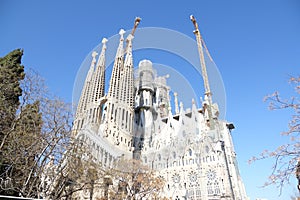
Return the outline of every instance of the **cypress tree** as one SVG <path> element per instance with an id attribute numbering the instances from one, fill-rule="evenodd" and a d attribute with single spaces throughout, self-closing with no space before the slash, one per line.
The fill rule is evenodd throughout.
<path id="1" fill-rule="evenodd" d="M 23 50 L 17 49 L 0 59 L 0 176 L 1 182 L 0 193 L 1 195 L 28 196 L 27 192 L 31 192 L 36 189 L 30 186 L 37 184 L 28 184 L 32 181 L 40 181 L 35 176 L 34 172 L 37 165 L 35 159 L 40 150 L 39 139 L 41 132 L 42 118 L 39 109 L 39 101 L 26 105 L 22 108 L 19 107 L 20 103 L 20 97 L 22 94 L 22 90 L 19 82 L 24 79 L 25 75 L 24 71 L 24 67 L 21 63 L 21 59 L 23 54 Z"/>
<path id="2" fill-rule="evenodd" d="M 21 65 L 21 59 L 24 52 L 20 49 L 16 49 L 4 57 L 0 59 L 0 143 L 4 142 L 5 136 L 9 131 L 12 127 L 16 114 L 17 109 L 19 105 L 19 98 L 22 94 L 22 90 L 20 86 L 20 81 L 23 80 L 25 75 L 24 70 L 24 66 Z"/>

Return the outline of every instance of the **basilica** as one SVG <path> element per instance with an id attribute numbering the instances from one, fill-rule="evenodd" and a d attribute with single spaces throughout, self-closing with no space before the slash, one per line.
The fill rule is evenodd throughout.
<path id="1" fill-rule="evenodd" d="M 105 56 L 107 39 L 103 39 L 101 52 L 93 52 L 89 70 L 85 80 L 77 107 L 73 130 L 76 137 L 81 138 L 89 143 L 95 157 L 104 167 L 112 168 L 120 158 L 140 160 L 151 169 L 156 171 L 165 180 L 162 195 L 169 199 L 188 199 L 215 200 L 219 199 L 242 200 L 248 199 L 239 171 L 235 152 L 232 140 L 231 132 L 234 128 L 233 124 L 219 118 L 218 105 L 213 102 L 208 82 L 205 63 L 203 59 L 203 49 L 201 36 L 194 18 L 191 18 L 195 26 L 195 33 L 198 44 L 205 90 L 200 108 L 191 98 L 191 108 L 185 108 L 179 101 L 176 93 L 171 94 L 167 76 L 158 76 L 150 59 L 140 60 L 138 66 L 134 66 L 133 61 L 132 47 L 134 43 L 134 38 L 139 36 L 134 34 L 134 30 L 125 38 L 125 31 L 120 29 L 119 44 L 117 48 L 111 74 L 106 74 Z M 109 84 L 105 82 L 105 76 L 110 76 Z M 135 29 L 138 24 L 140 20 L 136 20 Z M 109 91 L 104 91 L 107 84 Z"/>

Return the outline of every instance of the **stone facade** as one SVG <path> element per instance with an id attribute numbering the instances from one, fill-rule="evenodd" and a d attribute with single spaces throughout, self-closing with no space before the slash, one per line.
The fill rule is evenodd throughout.
<path id="1" fill-rule="evenodd" d="M 201 108 L 197 108 L 193 100 L 191 108 L 185 110 L 181 102 L 179 105 L 177 94 L 174 94 L 174 102 L 170 102 L 170 88 L 167 84 L 167 77 L 156 75 L 150 60 L 141 60 L 138 67 L 134 73 L 132 50 L 133 35 L 131 34 L 126 38 L 127 44 L 124 51 L 124 31 L 120 30 L 120 42 L 117 50 L 107 94 L 105 94 L 105 61 L 106 39 L 103 40 L 103 46 L 97 61 L 97 52 L 92 53 L 92 62 L 78 104 L 73 130 L 77 137 L 82 138 L 90 143 L 95 156 L 104 167 L 112 167 L 121 157 L 139 159 L 151 168 L 157 171 L 166 180 L 163 196 L 174 199 L 199 199 L 203 200 L 226 199 L 246 200 L 247 196 L 239 172 L 231 135 L 234 125 L 218 118 L 218 105 L 209 103 L 205 95 Z M 212 116 L 208 117 L 209 108 Z M 174 107 L 174 113 L 171 108 L 172 103 Z M 211 123 L 215 124 L 212 129 Z"/>

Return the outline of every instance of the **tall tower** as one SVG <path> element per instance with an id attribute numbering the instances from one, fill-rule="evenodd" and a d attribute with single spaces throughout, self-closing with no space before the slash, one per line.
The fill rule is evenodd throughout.
<path id="1" fill-rule="evenodd" d="M 130 149 L 132 145 L 133 120 L 134 114 L 134 79 L 132 49 L 132 41 L 134 37 L 131 33 L 126 39 L 127 44 L 125 50 L 126 55 L 124 57 L 124 48 L 123 50 L 124 42 L 124 35 L 125 31 L 121 29 L 120 34 L 120 41 L 116 55 L 111 77 L 109 89 L 107 98 L 106 107 L 106 115 L 104 132 L 104 136 L 107 137 L 110 142 L 116 145 L 121 149 Z"/>
<path id="2" fill-rule="evenodd" d="M 87 121 L 90 120 L 94 123 L 95 122 L 100 123 L 101 108 L 99 102 L 100 98 L 104 96 L 104 92 L 105 76 L 104 72 L 105 70 L 105 56 L 106 44 L 107 40 L 105 37 L 102 41 L 103 45 L 102 50 L 97 62 L 96 58 L 98 54 L 95 50 L 92 54 L 92 59 L 88 73 L 86 78 L 84 84 L 80 98 L 78 104 L 76 111 L 73 129 L 75 135 L 79 129 L 80 130 Z M 96 73 L 95 72 L 96 61 L 97 63 Z"/>
<path id="3" fill-rule="evenodd" d="M 119 127 L 120 120 L 119 122 L 121 107 L 122 103 L 120 97 L 121 76 L 122 76 L 121 72 L 123 71 L 124 65 L 124 37 L 125 31 L 122 29 L 119 31 L 120 37 L 119 43 L 115 58 L 111 76 L 109 88 L 107 96 L 106 109 L 106 115 L 104 121 L 105 125 L 104 123 L 105 128 L 103 130 L 103 136 L 108 138 L 109 142 L 115 145 L 119 145 L 120 143 L 119 137 L 120 133 L 120 125 Z"/>
<path id="4" fill-rule="evenodd" d="M 122 28 L 119 33 L 120 35 L 120 39 L 119 44 L 115 58 L 110 83 L 107 99 L 107 109 L 106 126 L 104 135 L 110 138 L 114 143 L 118 145 L 123 141 L 130 141 L 128 142 L 123 142 L 123 146 L 126 143 L 127 146 L 131 146 L 132 134 L 133 130 L 134 102 L 134 81 L 132 49 L 132 41 L 134 37 L 134 33 L 141 19 L 136 17 L 133 30 L 126 39 L 126 46 L 125 50 L 126 56 L 124 56 L 124 36 L 125 32 Z"/>
<path id="5" fill-rule="evenodd" d="M 96 131 L 97 130 L 100 124 L 102 113 L 103 105 L 105 102 L 104 96 L 105 82 L 105 59 L 106 45 L 107 39 L 103 37 L 102 44 L 102 49 L 99 57 L 97 62 L 95 71 L 92 77 L 91 84 L 91 91 L 89 95 L 88 102 L 88 119 L 90 123 L 90 125 L 94 127 Z"/>
<path id="6" fill-rule="evenodd" d="M 126 55 L 123 68 L 121 71 L 120 87 L 119 94 L 119 106 L 118 123 L 121 127 L 121 128 L 126 130 L 130 132 L 132 132 L 133 115 L 134 95 L 134 76 L 133 71 L 134 65 L 133 67 L 132 48 L 132 41 L 133 37 L 130 33 L 127 39 L 127 44 Z"/>
<path id="7" fill-rule="evenodd" d="M 139 62 L 139 67 L 137 71 L 136 89 L 135 106 L 135 119 L 134 142 L 134 149 L 133 156 L 136 160 L 140 158 L 142 149 L 144 144 L 144 139 L 150 138 L 153 133 L 154 129 L 153 124 L 153 119 L 157 114 L 153 107 L 155 100 L 153 97 L 155 92 L 154 83 L 154 75 L 152 66 L 152 62 L 148 60 L 143 60 Z"/>
<path id="8" fill-rule="evenodd" d="M 92 75 L 96 61 L 97 52 L 94 51 L 92 54 L 92 61 L 83 87 L 79 101 L 77 106 L 74 123 L 73 128 L 74 133 L 75 133 L 83 127 L 84 119 L 85 116 L 84 116 L 87 106 L 87 98 L 89 94 L 90 84 Z"/>
<path id="9" fill-rule="evenodd" d="M 119 44 L 115 58 L 113 68 L 112 74 L 111 75 L 109 89 L 107 98 L 111 101 L 114 99 L 114 100 L 118 100 L 119 98 L 119 87 L 121 76 L 121 69 L 123 69 L 124 59 L 124 36 L 125 32 L 122 28 L 119 32 L 120 36 Z"/>

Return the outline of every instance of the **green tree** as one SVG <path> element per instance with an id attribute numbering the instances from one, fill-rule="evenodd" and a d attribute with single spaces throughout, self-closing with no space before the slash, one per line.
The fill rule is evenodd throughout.
<path id="1" fill-rule="evenodd" d="M 24 107 L 17 118 L 18 119 L 14 119 L 15 127 L 8 136 L 4 145 L 2 149 L 3 160 L 2 164 L 1 179 L 6 182 L 5 187 L 2 188 L 1 194 L 10 195 L 17 195 L 22 194 L 22 196 L 26 196 L 36 190 L 35 184 L 32 184 L 32 182 L 40 182 L 36 177 L 35 170 L 33 170 L 37 164 L 35 159 L 40 151 L 41 143 L 40 137 L 41 125 L 41 115 L 39 112 L 39 102 L 35 102 L 34 104 L 29 104 Z"/>
<path id="2" fill-rule="evenodd" d="M 85 144 L 75 139 L 71 131 L 72 123 L 72 117 L 71 106 L 59 98 L 51 94 L 47 89 L 42 78 L 35 72 L 27 69 L 25 77 L 24 68 L 21 64 L 21 59 L 23 54 L 22 50 L 17 49 L 6 56 L 0 59 L 0 166 L 0 195 L 9 195 L 38 198 L 43 197 L 48 197 L 53 199 L 72 198 L 74 192 L 85 190 L 89 190 L 92 198 L 93 189 L 97 182 L 100 165 L 94 161 L 86 148 Z M 83 157 L 87 158 L 82 160 Z"/>
<path id="3" fill-rule="evenodd" d="M 6 137 L 10 134 L 10 130 L 14 128 L 14 121 L 19 104 L 19 98 L 22 94 L 22 90 L 20 86 L 20 81 L 24 79 L 25 74 L 24 73 L 24 66 L 21 65 L 21 60 L 23 53 L 23 51 L 19 49 L 13 51 L 4 57 L 0 59 L 0 150 L 4 143 L 5 143 Z M 2 157 L 0 153 L 0 158 Z"/>
<path id="4" fill-rule="evenodd" d="M 20 86 L 20 81 L 24 79 L 24 68 L 21 64 L 21 60 L 23 53 L 23 51 L 19 49 L 13 51 L 4 57 L 0 59 L 0 151 L 0 170 L 1 178 L 0 180 L 3 185 L 10 187 L 12 183 L 10 175 L 8 175 L 12 173 L 11 163 L 7 160 L 7 155 L 11 149 L 9 144 L 7 142 L 9 138 L 13 136 L 16 128 L 16 112 L 18 108 L 19 104 L 19 98 L 22 94 L 22 90 Z M 0 194 L 14 194 L 18 192 L 11 190 L 8 191 L 4 190 L 0 190 Z M 9 154 L 9 158 L 10 157 L 15 154 Z M 20 115 L 19 119 L 23 117 L 23 115 Z M 20 125 L 20 119 L 19 122 Z"/>
<path id="5" fill-rule="evenodd" d="M 47 90 L 42 79 L 36 72 L 28 70 L 24 74 L 24 68 L 21 64 L 22 50 L 16 50 L 0 59 L 0 172 L 0 195 L 8 195 L 38 198 L 63 199 L 71 199 L 77 196 L 83 196 L 90 199 L 100 198 L 108 185 L 106 192 L 116 199 L 123 195 L 126 199 L 158 197 L 163 185 L 162 177 L 157 177 L 155 173 L 137 161 L 126 161 L 118 163 L 119 169 L 109 169 L 103 168 L 102 163 L 96 160 L 89 145 L 82 141 L 77 140 L 72 133 L 72 117 L 71 106 L 59 98 L 50 94 Z M 109 174 L 111 182 L 106 182 Z M 118 181 L 113 186 L 113 181 Z"/>

